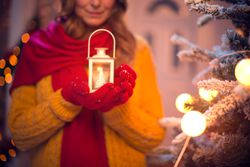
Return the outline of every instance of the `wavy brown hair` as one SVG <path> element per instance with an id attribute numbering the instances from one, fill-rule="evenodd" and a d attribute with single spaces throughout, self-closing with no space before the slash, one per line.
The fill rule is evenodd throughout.
<path id="1" fill-rule="evenodd" d="M 116 39 L 116 44 L 117 42 L 116 49 L 117 47 L 116 54 L 117 59 L 116 62 L 116 66 L 117 66 L 124 63 L 129 64 L 131 64 L 134 57 L 136 44 L 135 38 L 131 32 L 128 29 L 123 19 L 125 12 L 126 8 L 125 10 L 124 3 L 122 6 L 121 1 L 117 0 L 115 5 L 111 16 L 110 17 L 102 26 L 106 26 L 110 27 L 112 32 L 114 35 Z M 86 36 L 87 31 L 87 26 L 82 20 L 82 19 L 75 14 L 75 0 L 61 0 L 61 11 L 59 15 L 59 17 L 65 18 L 66 17 L 64 24 L 65 30 L 67 34 L 76 39 L 81 39 Z"/>

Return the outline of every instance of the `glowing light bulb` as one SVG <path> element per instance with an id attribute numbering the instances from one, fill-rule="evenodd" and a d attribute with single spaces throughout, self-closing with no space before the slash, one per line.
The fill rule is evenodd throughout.
<path id="1" fill-rule="evenodd" d="M 201 113 L 197 111 L 189 111 L 191 112 L 187 112 L 183 117 L 181 121 L 181 128 L 183 132 L 187 135 L 192 137 L 196 137 L 200 135 L 205 131 L 206 127 L 206 120 L 205 116 Z"/>
<path id="2" fill-rule="evenodd" d="M 199 94 L 201 98 L 207 101 L 211 101 L 217 96 L 219 92 L 216 90 L 207 90 L 203 88 L 200 88 L 199 90 Z"/>
<path id="3" fill-rule="evenodd" d="M 6 61 L 3 59 L 1 59 L 0 62 L 0 69 L 4 69 L 5 65 L 6 65 Z"/>
<path id="4" fill-rule="evenodd" d="M 187 93 L 183 93 L 179 95 L 176 99 L 175 103 L 176 107 L 180 112 L 185 113 L 189 111 L 191 110 L 185 106 L 187 105 L 185 104 L 191 104 L 193 101 L 193 99 L 191 95 Z"/>
<path id="5" fill-rule="evenodd" d="M 9 63 L 13 66 L 15 66 L 17 63 L 17 56 L 13 54 L 13 56 L 12 54 L 9 58 Z"/>
<path id="6" fill-rule="evenodd" d="M 242 84 L 246 86 L 250 86 L 250 59 L 244 59 L 239 62 L 237 64 L 235 68 L 235 75 L 237 80 Z"/>
<path id="7" fill-rule="evenodd" d="M 3 154 L 0 154 L 0 160 L 4 162 L 8 161 L 7 160 L 7 157 Z"/>
<path id="8" fill-rule="evenodd" d="M 11 68 L 10 67 L 6 67 L 4 70 L 4 75 L 10 74 L 11 72 Z"/>
<path id="9" fill-rule="evenodd" d="M 5 82 L 9 84 L 11 83 L 13 79 L 11 74 L 9 73 L 5 75 Z"/>
<path id="10" fill-rule="evenodd" d="M 17 56 L 19 55 L 21 50 L 20 47 L 17 46 L 13 48 L 12 53 Z"/>
<path id="11" fill-rule="evenodd" d="M 23 43 L 27 43 L 29 41 L 30 37 L 29 33 L 24 33 L 21 38 L 21 40 Z"/>
<path id="12" fill-rule="evenodd" d="M 16 158 L 16 151 L 13 149 L 9 149 L 9 150 L 8 152 L 10 156 L 14 158 L 15 156 Z"/>
<path id="13" fill-rule="evenodd" d="M 16 146 L 13 139 L 11 139 L 11 144 L 14 146 Z"/>

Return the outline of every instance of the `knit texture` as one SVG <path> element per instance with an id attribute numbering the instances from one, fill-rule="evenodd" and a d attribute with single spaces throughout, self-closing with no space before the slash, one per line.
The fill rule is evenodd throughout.
<path id="1" fill-rule="evenodd" d="M 158 123 L 158 119 L 163 116 L 161 101 L 157 86 L 155 73 L 149 48 L 145 42 L 141 39 L 137 38 L 137 49 L 135 59 L 133 63 L 133 67 L 138 76 L 133 95 L 126 104 L 115 107 L 110 111 L 103 114 L 106 145 L 109 163 L 110 167 L 142 167 L 146 166 L 145 153 L 160 144 L 164 135 L 164 131 Z M 65 123 L 74 119 L 79 113 L 81 108 L 64 100 L 61 94 L 61 90 L 54 92 L 51 83 L 51 76 L 47 76 L 34 85 L 21 86 L 15 89 L 12 93 L 12 100 L 8 120 L 9 126 L 16 144 L 21 150 L 30 150 L 32 157 L 32 165 L 38 167 L 59 167 L 60 163 L 61 143 L 62 139 L 63 127 Z"/>

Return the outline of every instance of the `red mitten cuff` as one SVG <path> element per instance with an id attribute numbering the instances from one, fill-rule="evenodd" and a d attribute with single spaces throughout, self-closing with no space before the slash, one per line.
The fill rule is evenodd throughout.
<path id="1" fill-rule="evenodd" d="M 133 69 L 131 68 L 127 65 L 122 65 L 115 69 L 115 79 L 114 77 L 115 82 L 115 84 L 114 82 L 115 87 L 120 89 L 120 92 L 115 94 L 117 95 L 113 97 L 113 100 L 109 100 L 111 101 L 104 107 L 100 110 L 103 112 L 109 111 L 111 109 L 115 106 L 122 104 L 128 101 L 128 99 L 132 96 L 133 92 L 133 88 L 135 87 L 135 81 L 137 76 Z"/>
<path id="2" fill-rule="evenodd" d="M 123 82 L 128 82 L 133 89 L 135 86 L 135 81 L 137 77 L 137 76 L 134 70 L 127 65 L 122 65 L 118 67 L 115 71 L 115 84 L 119 84 L 118 85 Z"/>
<path id="3" fill-rule="evenodd" d="M 112 86 L 109 91 L 103 99 L 100 99 L 101 103 L 103 103 L 103 105 L 99 110 L 102 112 L 106 112 L 108 111 L 116 105 L 117 105 L 117 102 L 119 98 L 122 94 L 122 89 L 120 87 L 113 84 L 112 85 Z"/>
<path id="4" fill-rule="evenodd" d="M 120 86 L 115 86 L 120 90 L 119 94 L 118 92 L 110 92 L 110 97 L 112 97 L 112 99 L 108 100 L 110 101 L 107 101 L 106 105 L 99 110 L 102 112 L 107 112 L 112 109 L 112 108 L 116 106 L 124 103 L 128 101 L 129 97 L 131 96 L 133 92 L 133 88 L 132 88 L 127 84 L 123 83 L 125 84 L 121 84 L 125 86 L 123 88 L 118 87 Z"/>
<path id="5" fill-rule="evenodd" d="M 114 74 L 116 75 L 114 76 L 120 76 L 122 71 L 127 71 L 135 80 L 137 77 L 137 76 L 135 72 L 132 68 L 125 64 L 120 65 L 117 69 L 116 67 Z"/>
<path id="6" fill-rule="evenodd" d="M 82 105 L 89 109 L 94 110 L 99 110 L 106 106 L 111 100 L 112 102 L 114 95 L 115 97 L 116 91 L 120 91 L 114 88 L 114 84 L 110 83 L 107 83 L 105 84 L 94 92 L 92 93 L 87 94 L 84 99 L 84 101 L 82 101 Z"/>
<path id="7" fill-rule="evenodd" d="M 84 95 L 89 93 L 89 88 L 86 82 L 82 79 L 78 77 L 77 77 L 70 81 L 68 85 L 62 89 L 62 95 L 65 100 L 70 102 L 76 105 L 81 105 L 82 98 Z"/>

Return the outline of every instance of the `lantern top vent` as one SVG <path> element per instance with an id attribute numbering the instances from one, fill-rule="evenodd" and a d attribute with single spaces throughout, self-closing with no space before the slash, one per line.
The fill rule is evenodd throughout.
<path id="1" fill-rule="evenodd" d="M 110 58 L 110 56 L 106 54 L 106 50 L 108 50 L 108 48 L 95 48 L 97 52 L 95 56 L 94 54 L 91 58 Z"/>

